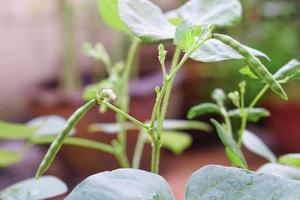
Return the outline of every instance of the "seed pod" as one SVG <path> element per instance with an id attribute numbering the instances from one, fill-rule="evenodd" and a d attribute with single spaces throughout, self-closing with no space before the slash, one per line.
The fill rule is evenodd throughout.
<path id="1" fill-rule="evenodd" d="M 285 92 L 279 83 L 274 79 L 272 75 L 267 69 L 261 62 L 259 59 L 254 56 L 244 47 L 237 41 L 230 37 L 225 35 L 219 34 L 213 34 L 214 38 L 219 40 L 225 44 L 229 46 L 243 56 L 251 68 L 256 72 L 258 76 L 268 84 L 273 91 L 284 99 L 287 100 L 287 96 Z"/>
<path id="2" fill-rule="evenodd" d="M 47 152 L 45 156 L 40 164 L 38 169 L 36 173 L 36 178 L 38 178 L 48 170 L 48 169 L 55 157 L 62 145 L 64 141 L 64 140 L 80 120 L 86 113 L 88 111 L 96 105 L 96 101 L 97 100 L 93 99 L 75 111 L 72 115 L 68 120 L 67 123 L 61 132 L 52 143 Z"/>

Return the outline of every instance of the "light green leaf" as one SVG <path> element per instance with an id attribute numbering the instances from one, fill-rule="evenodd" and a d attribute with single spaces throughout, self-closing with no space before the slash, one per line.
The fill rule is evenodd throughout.
<path id="1" fill-rule="evenodd" d="M 22 159 L 22 157 L 20 153 L 8 150 L 2 149 L 0 149 L 0 168 L 3 168 L 8 167 L 18 162 Z"/>
<path id="2" fill-rule="evenodd" d="M 256 122 L 260 120 L 262 118 L 270 116 L 270 112 L 264 108 L 254 108 L 248 109 L 250 108 L 245 108 L 244 111 L 248 113 L 248 117 L 247 120 L 252 122 Z M 228 114 L 230 117 L 241 118 L 242 116 L 241 110 L 239 109 L 233 109 L 228 112 Z"/>
<path id="3" fill-rule="evenodd" d="M 201 104 L 194 106 L 188 111 L 188 116 L 187 114 L 188 119 L 192 119 L 198 117 L 202 115 L 214 113 L 220 113 L 220 109 L 219 108 L 216 104 L 212 103 L 201 103 Z"/>
<path id="4" fill-rule="evenodd" d="M 35 132 L 36 130 L 36 128 L 29 127 L 24 124 L 0 121 L 0 139 L 7 140 L 21 140 L 30 138 Z"/>
<path id="5" fill-rule="evenodd" d="M 175 26 L 171 25 L 165 17 L 162 12 L 160 8 L 148 0 L 119 0 L 119 13 L 122 20 L 126 25 L 129 29 L 132 32 L 144 42 L 150 42 L 164 40 L 172 39 L 175 34 Z"/>
<path id="6" fill-rule="evenodd" d="M 247 76 L 252 79 L 259 79 L 257 75 L 253 72 L 252 71 L 250 67 L 248 66 L 250 65 L 246 65 L 246 66 L 240 69 L 239 72 L 243 75 Z"/>
<path id="7" fill-rule="evenodd" d="M 99 173 L 91 176 L 87 178 L 82 182 L 78 185 L 75 188 L 66 198 L 66 200 L 81 200 L 85 199 L 96 200 L 134 200 L 132 199 L 141 200 L 174 200 L 174 198 L 170 188 L 168 184 L 163 177 L 159 176 L 159 175 L 144 171 L 135 169 L 119 169 L 112 171 Z"/>
<path id="8" fill-rule="evenodd" d="M 84 91 L 83 92 L 83 99 L 87 101 L 91 100 L 96 97 L 97 93 L 96 91 L 100 91 L 107 88 L 111 88 L 111 84 L 109 80 L 107 79 L 105 79 L 99 82 L 100 83 L 91 84 L 85 87 Z"/>
<path id="9" fill-rule="evenodd" d="M 67 120 L 64 118 L 60 116 L 56 115 L 49 115 L 45 116 L 41 116 L 33 119 L 27 122 L 26 125 L 29 127 L 35 128 L 36 130 L 34 134 L 35 135 L 41 136 L 45 136 L 58 135 L 63 129 L 66 125 L 67 124 Z M 74 135 L 76 131 L 74 128 L 70 133 L 70 135 Z"/>
<path id="10" fill-rule="evenodd" d="M 257 155 L 262 157 L 269 161 L 270 162 L 276 162 L 276 157 L 272 151 L 266 146 L 264 142 L 253 133 L 245 129 L 242 140 L 245 147 L 249 150 Z"/>
<path id="11" fill-rule="evenodd" d="M 103 132 L 109 134 L 117 134 L 120 130 L 121 129 L 120 124 L 114 123 L 93 123 L 88 126 L 88 130 L 91 132 Z M 128 130 L 137 130 L 139 129 L 130 122 L 126 122 L 128 123 L 125 123 L 125 129 Z"/>
<path id="12" fill-rule="evenodd" d="M 295 168 L 279 164 L 275 163 L 267 163 L 258 169 L 257 171 L 260 172 L 264 173 L 269 174 L 283 178 L 288 179 L 300 181 L 300 170 Z"/>
<path id="13" fill-rule="evenodd" d="M 257 200 L 295 200 L 300 198 L 300 182 L 280 178 L 272 175 L 254 172 L 236 168 L 213 165 L 209 165 L 202 168 L 197 171 L 189 178 L 186 190 L 185 197 L 186 200 Z"/>
<path id="14" fill-rule="evenodd" d="M 232 163 L 233 165 L 238 166 L 244 168 L 248 168 L 247 165 L 246 161 L 243 154 L 234 140 L 229 134 L 216 120 L 212 119 L 211 120 L 212 124 L 214 125 L 221 140 L 224 145 L 225 145 L 228 157 Z"/>
<path id="15" fill-rule="evenodd" d="M 294 167 L 296 167 L 300 168 L 300 153 L 293 153 L 289 154 L 283 155 L 278 158 L 278 162 L 282 164 Z"/>
<path id="16" fill-rule="evenodd" d="M 43 176 L 37 180 L 33 178 L 24 180 L 6 188 L 0 192 L 0 199 L 3 200 L 36 200 L 45 199 L 57 196 L 63 194 L 67 191 L 67 187 L 65 183 L 64 183 L 59 179 L 53 176 Z"/>
<path id="17" fill-rule="evenodd" d="M 194 32 L 193 25 L 187 22 L 184 22 L 177 26 L 174 39 L 174 44 L 178 46 L 182 49 L 186 51 L 194 44 L 195 40 L 195 36 L 193 32 Z"/>
<path id="18" fill-rule="evenodd" d="M 237 0 L 190 0 L 179 8 L 175 10 L 169 12 L 165 15 L 171 19 L 177 18 L 181 18 L 195 25 L 199 25 L 210 24 L 220 26 L 230 26 L 236 24 L 240 20 L 242 13 L 242 8 L 240 2 Z"/>
<path id="19" fill-rule="evenodd" d="M 180 154 L 189 147 L 191 146 L 192 142 L 192 137 L 188 134 L 183 132 L 173 131 L 164 131 L 162 135 L 162 146 L 167 149 L 168 149 L 174 153 L 174 154 L 178 155 Z"/>
<path id="20" fill-rule="evenodd" d="M 125 33 L 130 34 L 130 32 L 121 19 L 120 19 L 118 7 L 118 0 L 98 0 L 98 2 L 99 12 L 102 19 L 107 25 L 113 28 L 120 30 L 120 31 Z"/>
<path id="21" fill-rule="evenodd" d="M 209 39 L 200 46 L 196 51 L 192 53 L 191 58 L 197 61 L 206 62 L 218 62 L 228 60 L 237 60 L 244 59 L 242 56 L 230 47 L 226 45 L 218 40 L 214 39 Z M 250 53 L 256 56 L 263 57 L 269 60 L 269 57 L 265 54 L 259 51 L 249 47 L 243 45 Z"/>
<path id="22" fill-rule="evenodd" d="M 288 82 L 287 81 L 294 78 L 299 79 L 300 67 L 300 62 L 298 60 L 294 59 L 290 61 L 287 64 L 282 67 L 273 75 L 276 80 Z"/>

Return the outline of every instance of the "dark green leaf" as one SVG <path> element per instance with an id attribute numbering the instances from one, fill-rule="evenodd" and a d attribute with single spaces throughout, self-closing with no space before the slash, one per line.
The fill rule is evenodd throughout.
<path id="1" fill-rule="evenodd" d="M 159 175 L 144 171 L 135 169 L 119 169 L 112 171 L 108 172 L 104 172 L 93 175 L 87 178 L 82 182 L 78 185 L 75 188 L 66 198 L 66 200 L 81 200 L 85 199 L 94 200 L 134 200 L 132 199 L 141 200 L 174 200 L 171 190 L 167 182 Z"/>
<path id="2" fill-rule="evenodd" d="M 192 119 L 196 117 L 198 117 L 202 115 L 214 113 L 220 113 L 220 109 L 219 108 L 216 104 L 212 103 L 203 103 L 192 107 L 188 112 L 188 119 Z"/>
<path id="3" fill-rule="evenodd" d="M 202 168 L 195 172 L 189 179 L 186 190 L 185 197 L 186 200 L 295 200 L 300 198 L 300 182 L 280 178 L 272 175 L 254 172 L 236 168 L 219 166 L 214 165 L 210 165 Z"/>
<path id="4" fill-rule="evenodd" d="M 119 13 L 118 4 L 118 0 L 98 0 L 99 10 L 100 15 L 102 19 L 107 25 L 111 27 L 119 30 L 125 33 L 129 34 L 130 32 L 121 19 L 120 20 Z"/>
<path id="5" fill-rule="evenodd" d="M 51 176 L 43 176 L 37 180 L 33 178 L 24 180 L 6 188 L 0 192 L 0 199 L 3 200 L 33 200 L 46 199 L 60 195 L 66 192 L 67 191 L 67 187 L 65 183 L 64 183 L 59 179 L 55 177 Z"/>
<path id="6" fill-rule="evenodd" d="M 233 165 L 238 166 L 243 168 L 247 168 L 247 164 L 243 154 L 234 140 L 229 134 L 216 120 L 212 119 L 211 120 L 212 124 L 214 125 L 220 138 L 222 142 L 225 146 L 228 153 L 227 155 L 229 154 L 228 158 L 229 158 Z"/>
<path id="7" fill-rule="evenodd" d="M 20 153 L 8 150 L 2 149 L 0 149 L 0 168 L 3 168 L 8 167 L 18 162 L 22 159 L 22 157 Z"/>
<path id="8" fill-rule="evenodd" d="M 263 141 L 254 134 L 251 132 L 245 129 L 242 140 L 245 147 L 252 152 L 262 157 L 271 162 L 276 162 L 276 157 L 272 151 L 265 145 Z"/>
<path id="9" fill-rule="evenodd" d="M 299 75 L 300 73 L 300 62 L 298 60 L 294 59 L 292 60 L 278 70 L 274 75 L 274 77 L 276 80 L 288 82 L 287 81 L 294 78 L 297 79 L 300 77 Z"/>
<path id="10" fill-rule="evenodd" d="M 129 29 L 132 32 L 138 37 L 145 42 L 150 42 L 171 39 L 175 36 L 175 26 L 171 25 L 165 17 L 160 8 L 148 0 L 119 0 L 119 13 L 122 20 L 126 25 Z"/>
<path id="11" fill-rule="evenodd" d="M 269 174 L 283 178 L 300 181 L 300 170 L 295 168 L 279 164 L 275 163 L 269 163 L 264 165 L 258 169 L 258 172 L 260 172 L 264 173 Z"/>
<path id="12" fill-rule="evenodd" d="M 0 139 L 11 140 L 21 140 L 30 138 L 35 132 L 36 130 L 36 128 L 29 127 L 24 124 L 0 121 Z"/>
<path id="13" fill-rule="evenodd" d="M 240 2 L 237 0 L 190 0 L 178 9 L 169 12 L 165 15 L 171 19 L 182 18 L 193 24 L 198 25 L 210 24 L 220 26 L 228 26 L 236 24 L 240 20 L 242 12 L 242 8 Z"/>
<path id="14" fill-rule="evenodd" d="M 290 154 L 287 154 L 279 157 L 278 159 L 279 163 L 290 166 L 295 167 L 296 167 L 300 168 L 300 153 L 294 153 Z"/>
<path id="15" fill-rule="evenodd" d="M 261 118 L 270 116 L 270 112 L 264 108 L 256 108 L 248 109 L 250 108 L 245 108 L 244 111 L 247 112 L 248 116 L 248 121 L 255 122 L 259 121 Z M 242 117 L 242 113 L 240 109 L 233 109 L 228 112 L 228 115 L 231 117 L 240 118 Z"/>

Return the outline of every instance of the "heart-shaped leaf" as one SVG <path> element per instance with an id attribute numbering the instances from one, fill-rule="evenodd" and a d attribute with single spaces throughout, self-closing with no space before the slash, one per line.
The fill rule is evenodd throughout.
<path id="1" fill-rule="evenodd" d="M 45 199 L 57 196 L 63 194 L 67 191 L 67 187 L 65 183 L 64 183 L 59 179 L 55 177 L 51 176 L 43 176 L 37 180 L 33 178 L 22 181 L 8 187 L 0 192 L 0 199 L 3 200 L 36 200 Z"/>
<path id="2" fill-rule="evenodd" d="M 196 117 L 198 117 L 202 115 L 214 113 L 220 113 L 220 109 L 216 104 L 212 103 L 203 103 L 192 107 L 188 112 L 188 116 L 187 114 L 188 119 L 192 119 Z"/>
<path id="3" fill-rule="evenodd" d="M 259 168 L 257 171 L 260 172 L 264 173 L 269 174 L 283 178 L 300 181 L 300 170 L 295 168 L 279 164 L 275 163 L 268 163 Z"/>
<path id="4" fill-rule="evenodd" d="M 21 154 L 17 152 L 11 151 L 4 149 L 0 149 L 0 168 L 3 168 L 8 167 L 16 163 L 22 159 L 22 158 Z"/>
<path id="5" fill-rule="evenodd" d="M 172 200 L 174 199 L 170 188 L 167 182 L 159 175 L 144 171 L 135 169 L 119 169 L 109 172 L 104 172 L 93 175 L 89 177 L 79 184 L 75 188 L 67 197 L 66 200 L 83 200 L 81 199 L 97 200 L 101 199 L 106 200 L 134 200 L 132 199 L 141 200 Z"/>
<path id="6" fill-rule="evenodd" d="M 189 179 L 186 190 L 185 197 L 186 200 L 226 200 L 248 200 L 252 199 L 263 200 L 270 200 L 274 199 L 279 200 L 294 200 L 300 198 L 300 182 L 280 178 L 272 175 L 254 172 L 236 168 L 211 165 L 202 168 L 195 172 Z"/>
<path id="7" fill-rule="evenodd" d="M 120 19 L 118 7 L 118 0 L 98 0 L 99 10 L 100 15 L 103 21 L 109 26 L 116 29 L 120 30 L 120 31 L 125 33 L 130 34 L 130 32 L 121 19 Z"/>
<path id="8" fill-rule="evenodd" d="M 172 39 L 175 34 L 175 26 L 171 25 L 165 17 L 160 8 L 148 0 L 119 0 L 119 13 L 122 20 L 129 29 L 132 32 L 144 42 L 150 42 L 162 40 Z"/>
<path id="9" fill-rule="evenodd" d="M 270 112 L 264 108 L 254 108 L 248 109 L 250 108 L 245 108 L 244 111 L 247 112 L 248 121 L 255 122 L 259 121 L 262 118 L 270 116 Z M 240 109 L 233 109 L 228 112 L 228 115 L 231 117 L 240 118 L 242 117 L 242 113 Z"/>
<path id="10" fill-rule="evenodd" d="M 11 140 L 21 140 L 30 138 L 35 132 L 36 130 L 36 128 L 29 127 L 25 125 L 20 123 L 16 123 L 0 121 L 0 139 Z"/>
<path id="11" fill-rule="evenodd" d="M 266 159 L 271 162 L 276 162 L 276 157 L 272 151 L 265 145 L 263 141 L 254 134 L 251 132 L 247 130 L 245 130 L 243 135 L 243 139 L 242 140 L 245 147 L 252 152 Z"/>
<path id="12" fill-rule="evenodd" d="M 214 39 L 209 39 L 193 53 L 190 57 L 195 60 L 197 61 L 206 62 L 218 62 L 228 60 L 235 60 L 244 59 L 242 56 L 233 49 L 218 40 Z M 269 57 L 265 54 L 257 50 L 244 45 L 243 45 L 250 53 L 256 56 L 265 57 L 263 58 L 269 59 Z"/>
<path id="13" fill-rule="evenodd" d="M 225 128 L 219 124 L 216 120 L 212 119 L 211 120 L 212 124 L 214 125 L 220 138 L 222 142 L 225 146 L 228 157 L 233 165 L 238 166 L 244 168 L 248 168 L 247 165 L 246 161 L 243 154 L 234 140 L 229 134 Z"/>
<path id="14" fill-rule="evenodd" d="M 195 25 L 199 25 L 210 24 L 220 26 L 228 26 L 236 24 L 240 20 L 242 12 L 242 8 L 240 2 L 237 0 L 190 0 L 179 8 L 175 10 L 169 12 L 165 15 L 170 19 L 174 19 L 181 18 Z"/>
<path id="15" fill-rule="evenodd" d="M 279 163 L 290 166 L 295 167 L 296 167 L 300 168 L 300 153 L 291 153 L 293 154 L 288 154 L 280 156 L 278 159 Z"/>

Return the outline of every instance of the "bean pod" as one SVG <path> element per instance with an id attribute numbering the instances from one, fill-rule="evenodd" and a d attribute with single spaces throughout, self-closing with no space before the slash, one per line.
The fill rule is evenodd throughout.
<path id="1" fill-rule="evenodd" d="M 242 45 L 239 42 L 228 36 L 220 34 L 213 34 L 214 38 L 219 40 L 225 44 L 229 46 L 236 51 L 242 56 L 244 57 L 250 67 L 256 72 L 258 76 L 268 84 L 273 91 L 284 99 L 287 100 L 287 96 L 285 92 L 279 83 L 274 79 L 272 75 L 267 69 L 261 62 L 259 59 L 254 56 Z"/>
<path id="2" fill-rule="evenodd" d="M 71 131 L 85 114 L 97 104 L 97 100 L 93 99 L 75 111 L 68 120 L 67 123 L 61 132 L 52 143 L 47 152 L 45 156 L 40 164 L 38 169 L 36 173 L 36 178 L 38 178 L 47 171 L 53 160 L 60 149 L 65 139 Z"/>

